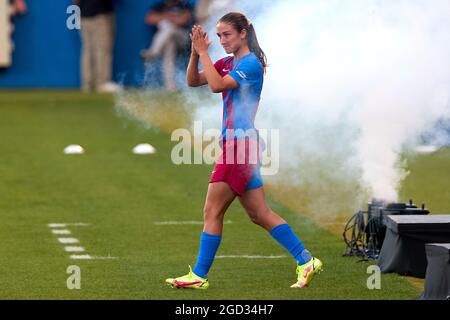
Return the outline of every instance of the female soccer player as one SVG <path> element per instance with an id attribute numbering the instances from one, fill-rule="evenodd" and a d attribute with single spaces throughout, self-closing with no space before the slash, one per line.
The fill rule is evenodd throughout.
<path id="1" fill-rule="evenodd" d="M 208 53 L 210 42 L 207 35 L 200 26 L 194 26 L 191 33 L 192 51 L 186 77 L 189 86 L 194 87 L 208 85 L 214 93 L 223 93 L 222 155 L 217 161 L 209 183 L 204 210 L 204 227 L 201 237 L 198 257 L 194 270 L 190 269 L 188 274 L 177 278 L 166 279 L 167 283 L 177 288 L 207 289 L 209 285 L 207 276 L 221 241 L 224 215 L 232 202 L 237 197 L 249 216 L 251 221 L 267 230 L 297 261 L 297 282 L 290 287 L 299 288 L 307 286 L 315 275 L 322 270 L 323 265 L 320 260 L 311 256 L 286 221 L 270 209 L 265 199 L 262 179 L 260 173 L 260 146 L 257 131 L 253 125 L 263 86 L 263 78 L 267 64 L 266 57 L 257 40 L 254 27 L 244 14 L 232 12 L 222 17 L 216 27 L 220 43 L 227 54 L 233 54 L 213 63 Z M 199 60 L 204 69 L 199 72 Z"/>

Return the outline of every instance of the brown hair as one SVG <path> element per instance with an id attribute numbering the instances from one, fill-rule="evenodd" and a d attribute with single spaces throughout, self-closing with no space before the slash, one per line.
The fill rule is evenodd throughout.
<path id="1" fill-rule="evenodd" d="M 231 12 L 220 18 L 219 22 L 227 23 L 231 25 L 239 32 L 243 30 L 247 30 L 247 39 L 249 50 L 255 54 L 260 61 L 262 65 L 265 73 L 267 66 L 267 58 L 264 52 L 261 48 L 258 42 L 255 29 L 253 25 L 246 16 L 240 13 L 236 12 Z"/>

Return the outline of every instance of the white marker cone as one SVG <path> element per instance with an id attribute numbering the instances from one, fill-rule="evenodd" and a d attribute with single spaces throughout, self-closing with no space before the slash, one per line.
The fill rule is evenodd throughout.
<path id="1" fill-rule="evenodd" d="M 70 145 L 65 148 L 64 151 L 65 154 L 84 154 L 85 150 L 79 145 L 72 144 L 74 145 Z"/>
<path id="2" fill-rule="evenodd" d="M 146 143 L 147 144 L 140 144 L 133 148 L 133 152 L 134 154 L 143 155 L 152 154 L 156 153 L 156 149 L 151 145 Z"/>

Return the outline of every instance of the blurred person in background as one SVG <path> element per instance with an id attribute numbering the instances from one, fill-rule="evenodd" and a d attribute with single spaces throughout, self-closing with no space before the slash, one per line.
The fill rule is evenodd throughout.
<path id="1" fill-rule="evenodd" d="M 210 20 L 213 19 L 224 14 L 229 8 L 233 6 L 232 0 L 197 0 L 195 10 L 195 18 L 196 24 L 203 26 L 204 30 L 208 30 L 214 25 L 207 25 L 211 23 L 215 25 L 215 21 Z"/>
<path id="2" fill-rule="evenodd" d="M 10 67 L 12 64 L 12 53 L 14 48 L 14 44 L 12 38 L 12 34 L 14 31 L 14 21 L 13 17 L 18 15 L 22 15 L 27 12 L 27 8 L 26 4 L 24 0 L 0 0 L 0 67 L 1 69 Z"/>
<path id="3" fill-rule="evenodd" d="M 12 15 L 21 15 L 26 13 L 27 11 L 27 6 L 25 0 L 10 0 L 10 2 L 12 5 Z"/>
<path id="4" fill-rule="evenodd" d="M 214 0 L 197 0 L 195 10 L 195 20 L 196 24 L 203 26 L 207 23 L 210 18 L 210 14 L 209 11 L 211 4 Z"/>
<path id="5" fill-rule="evenodd" d="M 141 51 L 141 56 L 145 63 L 161 56 L 163 57 L 163 68 L 165 89 L 170 92 L 176 91 L 177 87 L 175 77 L 176 59 L 177 53 L 179 49 L 189 48 L 189 33 L 193 20 L 193 8 L 186 1 L 180 0 L 167 0 L 152 7 L 146 16 L 145 21 L 148 25 L 158 27 L 150 47 Z"/>
<path id="6" fill-rule="evenodd" d="M 86 92 L 96 91 L 102 93 L 118 92 L 122 88 L 112 81 L 112 60 L 115 32 L 115 19 L 113 9 L 113 0 L 73 0 L 73 3 L 79 6 L 81 11 L 81 35 L 82 45 L 81 64 L 82 90 Z"/>

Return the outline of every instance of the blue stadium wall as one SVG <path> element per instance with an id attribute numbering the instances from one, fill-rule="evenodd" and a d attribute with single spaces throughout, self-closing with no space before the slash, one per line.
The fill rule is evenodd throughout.
<path id="1" fill-rule="evenodd" d="M 81 45 L 79 30 L 69 30 L 66 26 L 66 21 L 69 16 L 66 12 L 68 6 L 72 4 L 71 0 L 27 0 L 28 11 L 26 15 L 14 18 L 15 30 L 13 36 L 15 47 L 13 54 L 13 65 L 9 68 L 0 70 L 0 88 L 72 88 L 80 86 L 80 49 Z M 161 1 L 157 0 L 115 0 L 116 22 L 116 40 L 114 52 L 113 71 L 114 79 L 128 86 L 137 86 L 142 85 L 144 77 L 144 67 L 139 56 L 140 50 L 149 46 L 155 30 L 144 23 L 145 15 L 151 5 Z M 194 4 L 195 0 L 189 1 Z"/>

